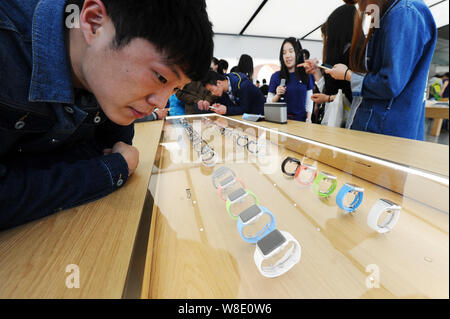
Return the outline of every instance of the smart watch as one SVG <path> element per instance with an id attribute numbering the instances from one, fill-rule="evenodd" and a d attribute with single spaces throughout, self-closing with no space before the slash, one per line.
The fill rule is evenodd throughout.
<path id="1" fill-rule="evenodd" d="M 337 205 L 343 210 L 348 213 L 354 212 L 361 204 L 363 200 L 364 190 L 363 188 L 353 184 L 347 183 L 345 183 L 340 190 L 337 195 L 336 200 Z M 349 206 L 344 205 L 344 200 L 347 195 L 354 195 L 354 199 L 353 200 Z"/>
<path id="2" fill-rule="evenodd" d="M 225 199 L 223 195 L 223 190 L 228 188 L 235 184 L 235 182 L 239 182 L 241 184 L 241 188 L 247 189 L 246 188 L 246 186 L 242 179 L 234 175 L 231 175 L 224 179 L 219 182 L 218 191 L 219 196 L 222 200 L 226 201 L 226 197 Z"/>
<path id="3" fill-rule="evenodd" d="M 307 186 L 307 185 L 311 185 L 313 182 L 317 177 L 318 172 L 317 171 L 317 167 L 306 164 L 301 164 L 298 168 L 295 174 L 295 180 L 301 184 Z"/>
<path id="4" fill-rule="evenodd" d="M 200 154 L 207 153 L 205 152 L 210 150 L 204 150 L 205 147 L 209 147 L 209 144 L 201 138 L 200 137 L 196 137 L 194 138 L 197 140 L 193 141 L 193 147 L 194 151 L 195 151 Z"/>
<path id="5" fill-rule="evenodd" d="M 226 136 L 231 136 L 234 130 L 231 128 L 226 127 L 225 129 L 224 127 L 224 131 L 223 135 Z"/>
<path id="6" fill-rule="evenodd" d="M 219 187 L 219 182 L 224 179 L 225 179 L 230 176 L 236 177 L 236 175 L 234 171 L 228 167 L 224 166 L 221 166 L 214 171 L 212 175 L 212 181 L 214 188 L 218 189 Z"/>
<path id="7" fill-rule="evenodd" d="M 238 138 L 241 136 L 237 130 L 233 130 L 232 134 L 231 135 L 232 138 L 234 142 L 237 142 Z"/>
<path id="8" fill-rule="evenodd" d="M 248 137 L 244 135 L 239 135 L 239 136 L 236 141 L 236 144 L 241 147 L 246 147 L 248 145 L 249 141 Z"/>
<path id="9" fill-rule="evenodd" d="M 294 177 L 296 173 L 296 172 L 301 164 L 301 161 L 296 158 L 291 157 L 287 157 L 282 163 L 281 169 L 284 174 L 290 177 Z M 288 167 L 288 164 L 290 164 L 293 163 L 295 164 L 295 169 Z"/>
<path id="10" fill-rule="evenodd" d="M 232 214 L 231 209 L 232 205 L 243 201 L 246 197 L 250 195 L 253 199 L 254 200 L 254 204 L 258 205 L 259 203 L 257 198 L 255 194 L 247 189 L 240 188 L 233 192 L 229 195 L 228 196 L 226 203 L 226 209 L 228 213 L 232 219 L 238 219 L 238 215 L 236 215 Z"/>
<path id="11" fill-rule="evenodd" d="M 288 271 L 301 260 L 301 246 L 297 240 L 289 233 L 275 229 L 257 242 L 254 254 L 254 261 L 260 273 L 265 277 L 272 278 L 280 276 Z M 283 256 L 272 265 L 264 265 L 264 263 L 268 263 L 268 260 L 273 258 L 289 246 L 291 246 Z"/>
<path id="12" fill-rule="evenodd" d="M 258 154 L 260 152 L 261 146 L 257 141 L 252 140 L 248 142 L 246 147 L 247 147 L 248 152 L 252 153 L 253 154 Z"/>
<path id="13" fill-rule="evenodd" d="M 241 213 L 238 218 L 237 227 L 239 233 L 244 241 L 249 242 L 247 243 L 255 244 L 261 239 L 271 232 L 276 228 L 276 223 L 274 215 L 266 208 L 258 205 L 253 205 Z M 246 236 L 244 233 L 244 228 L 256 223 L 265 214 L 270 215 L 270 223 L 268 223 L 253 236 Z"/>
<path id="14" fill-rule="evenodd" d="M 316 178 L 313 183 L 313 190 L 321 197 L 326 198 L 330 196 L 335 190 L 337 186 L 337 177 L 331 174 L 324 172 L 320 172 Z M 320 190 L 320 184 L 323 182 L 330 182 L 331 184 L 328 189 L 324 192 Z"/>
<path id="15" fill-rule="evenodd" d="M 202 153 L 200 156 L 202 163 L 205 167 L 211 167 L 217 164 L 218 158 L 217 154 L 214 150 L 210 148 L 208 152 Z"/>
<path id="16" fill-rule="evenodd" d="M 401 207 L 395 203 L 389 200 L 385 199 L 378 199 L 377 201 L 370 211 L 368 216 L 367 221 L 368 226 L 379 233 L 386 233 L 392 230 L 398 221 L 400 215 Z M 380 217 L 385 214 L 385 213 L 389 214 L 379 223 Z"/>

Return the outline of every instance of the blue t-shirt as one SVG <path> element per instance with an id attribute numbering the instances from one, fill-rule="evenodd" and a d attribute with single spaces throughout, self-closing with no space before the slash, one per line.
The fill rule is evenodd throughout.
<path id="1" fill-rule="evenodd" d="M 312 75 L 308 76 L 310 82 L 306 85 L 299 79 L 297 79 L 295 72 L 290 73 L 290 80 L 286 84 L 286 93 L 284 97 L 284 101 L 287 105 L 289 119 L 300 121 L 306 121 L 306 101 L 307 91 L 314 89 L 314 79 Z M 280 71 L 273 73 L 270 82 L 269 89 L 269 93 L 276 94 L 276 89 L 280 84 L 281 81 L 280 76 Z M 280 102 L 284 102 L 280 98 Z"/>
<path id="2" fill-rule="evenodd" d="M 177 98 L 175 94 L 173 94 L 169 99 L 166 107 L 169 107 L 170 109 L 169 115 L 172 116 L 178 116 L 185 115 L 185 104 Z"/>

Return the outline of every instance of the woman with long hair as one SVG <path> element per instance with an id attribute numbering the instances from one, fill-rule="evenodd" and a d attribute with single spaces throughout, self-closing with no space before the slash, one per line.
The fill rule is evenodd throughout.
<path id="1" fill-rule="evenodd" d="M 322 27 L 323 49 L 323 62 L 328 65 L 333 65 L 341 63 L 345 64 L 349 64 L 354 24 L 354 16 L 357 9 L 353 4 L 345 4 L 334 10 Z M 314 75 L 316 82 L 321 83 L 321 93 L 314 94 L 312 98 L 314 102 L 319 104 L 334 100 L 336 94 L 340 88 L 346 97 L 351 103 L 352 99 L 352 93 L 350 83 L 346 81 L 333 79 L 329 74 L 322 74 L 320 69 L 316 67 Z"/>
<path id="2" fill-rule="evenodd" d="M 428 7 L 422 0 L 358 0 L 359 10 L 355 16 L 355 22 L 350 57 L 350 66 L 341 63 L 334 65 L 333 70 L 326 70 L 334 79 L 350 81 L 354 98 L 350 123 L 352 129 L 420 140 L 424 140 L 425 104 L 425 91 L 429 69 L 434 52 L 437 38 L 436 24 Z M 371 21 L 371 26 L 366 38 L 363 34 L 363 27 L 367 13 Z M 365 37 L 362 47 L 360 43 L 361 37 Z"/>
<path id="3" fill-rule="evenodd" d="M 245 74 L 248 78 L 248 79 L 253 80 L 254 66 L 252 57 L 246 54 L 242 54 L 239 60 L 237 68 L 237 72 L 240 72 Z"/>
<path id="4" fill-rule="evenodd" d="M 279 57 L 281 66 L 281 70 L 273 74 L 270 81 L 267 102 L 279 102 L 283 101 L 287 103 L 288 118 L 294 120 L 311 122 L 311 117 L 313 105 L 311 98 L 314 85 L 314 80 L 312 76 L 307 74 L 304 68 L 296 66 L 304 62 L 303 56 L 301 52 L 302 48 L 301 44 L 293 36 L 284 40 L 281 47 Z"/>

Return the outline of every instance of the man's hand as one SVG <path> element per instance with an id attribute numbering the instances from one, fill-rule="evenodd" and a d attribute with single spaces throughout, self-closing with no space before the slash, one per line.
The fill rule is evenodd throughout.
<path id="1" fill-rule="evenodd" d="M 210 103 L 208 101 L 204 100 L 200 100 L 197 104 L 198 105 L 198 109 L 202 111 L 208 111 L 210 107 Z"/>
<path id="2" fill-rule="evenodd" d="M 226 115 L 227 111 L 227 107 L 221 104 L 217 103 L 212 106 L 213 107 L 213 111 L 217 113 L 218 114 L 222 115 Z"/>
<path id="3" fill-rule="evenodd" d="M 129 173 L 129 177 L 133 174 L 137 167 L 139 162 L 139 151 L 134 147 L 125 143 L 121 142 L 117 142 L 113 147 L 113 148 L 111 153 L 118 153 L 122 155 L 126 161 L 128 165 Z"/>
<path id="4" fill-rule="evenodd" d="M 158 118 L 158 120 L 164 120 L 168 115 L 169 109 L 165 108 L 163 109 L 157 108 L 153 111 L 157 114 Z"/>

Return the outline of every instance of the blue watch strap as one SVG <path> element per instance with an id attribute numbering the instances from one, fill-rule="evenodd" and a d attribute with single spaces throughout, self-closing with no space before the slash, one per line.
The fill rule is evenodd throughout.
<path id="1" fill-rule="evenodd" d="M 239 233 L 243 240 L 251 244 L 255 244 L 269 233 L 273 231 L 276 227 L 276 223 L 275 216 L 266 208 L 262 206 L 258 205 L 258 206 L 264 214 L 270 215 L 271 219 L 270 223 L 266 224 L 254 237 L 246 237 L 243 232 L 243 230 L 246 225 L 244 225 L 241 219 L 242 218 L 238 218 L 237 227 Z"/>
<path id="2" fill-rule="evenodd" d="M 336 198 L 336 202 L 339 207 L 343 210 L 347 212 L 352 212 L 356 210 L 361 204 L 363 199 L 363 194 L 362 192 L 358 192 L 350 206 L 345 206 L 344 203 L 344 199 L 347 194 L 353 190 L 353 188 L 346 184 L 344 184 L 338 193 Z"/>

